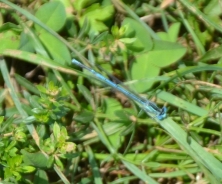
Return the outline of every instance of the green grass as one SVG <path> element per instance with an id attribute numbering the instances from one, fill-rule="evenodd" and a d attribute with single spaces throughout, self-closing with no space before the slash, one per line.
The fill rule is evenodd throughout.
<path id="1" fill-rule="evenodd" d="M 218 0 L 209 1 L 197 1 L 193 4 L 188 1 L 178 1 L 174 4 L 168 4 L 166 8 L 162 9 L 158 1 L 148 1 L 125 4 L 119 1 L 98 1 L 94 2 L 79 0 L 74 3 L 55 1 L 45 2 L 41 5 L 36 1 L 17 5 L 5 0 L 0 0 L 1 4 L 0 15 L 0 50 L 1 85 L 0 154 L 0 181 L 7 183 L 136 183 L 142 182 L 147 183 L 199 183 L 221 183 L 222 179 L 221 148 L 221 69 L 221 31 L 220 8 Z M 70 63 L 73 57 L 115 81 L 117 77 L 124 82 L 124 86 L 136 93 L 155 102 L 160 107 L 167 106 L 167 118 L 161 121 L 150 117 L 142 111 L 136 104 L 117 92 L 102 84 L 87 72 L 81 71 Z M 115 75 L 114 79 L 109 74 Z"/>

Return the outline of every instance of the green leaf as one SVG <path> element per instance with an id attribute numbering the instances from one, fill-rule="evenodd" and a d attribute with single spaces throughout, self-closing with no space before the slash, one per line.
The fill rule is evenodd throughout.
<path id="1" fill-rule="evenodd" d="M 90 92 L 84 85 L 78 84 L 77 85 L 78 89 L 88 102 L 90 104 L 93 106 L 94 102 L 94 100 Z"/>
<path id="2" fill-rule="evenodd" d="M 122 38 L 118 40 L 126 44 L 131 44 L 136 41 L 136 38 Z"/>
<path id="3" fill-rule="evenodd" d="M 63 171 L 64 167 L 62 162 L 58 157 L 55 159 L 55 163 L 56 163 L 59 168 L 60 166 L 60 170 L 61 168 Z"/>
<path id="4" fill-rule="evenodd" d="M 178 36 L 180 29 L 181 23 L 179 22 L 175 22 L 177 23 L 172 24 L 169 29 L 167 33 L 165 32 L 159 32 L 157 33 L 158 35 L 161 39 L 163 41 L 176 42 L 178 38 Z"/>
<path id="5" fill-rule="evenodd" d="M 47 174 L 44 170 L 38 169 L 35 174 L 34 180 L 34 184 L 40 184 L 38 183 L 45 184 L 49 184 L 48 178 Z"/>
<path id="6" fill-rule="evenodd" d="M 25 78 L 17 74 L 14 74 L 15 76 L 16 81 L 22 86 L 26 88 L 25 89 L 30 91 L 35 94 L 39 95 L 39 91 L 37 89 L 35 85 Z"/>
<path id="7" fill-rule="evenodd" d="M 91 111 L 83 110 L 82 112 L 74 117 L 74 120 L 84 123 L 88 123 L 94 119 L 94 115 Z"/>
<path id="8" fill-rule="evenodd" d="M 221 17 L 221 8 L 219 4 L 218 6 L 218 0 L 210 0 L 212 1 L 208 1 L 208 3 L 204 5 L 206 6 L 202 7 L 204 8 L 203 12 L 218 24 L 221 24 L 222 23 L 221 20 L 220 15 Z"/>
<path id="9" fill-rule="evenodd" d="M 73 3 L 74 8 L 78 11 L 80 11 L 84 8 L 92 4 L 98 0 L 76 0 L 75 3 Z"/>
<path id="10" fill-rule="evenodd" d="M 14 31 L 21 32 L 22 29 L 17 25 L 10 22 L 6 22 L 8 23 L 4 23 L 2 26 L 1 24 L 0 31 L 1 32 L 10 31 L 8 30 Z"/>
<path id="11" fill-rule="evenodd" d="M 82 27 L 85 20 L 86 19 L 88 19 L 90 24 L 90 28 L 89 33 L 91 35 L 98 35 L 99 33 L 104 31 L 108 29 L 108 27 L 102 22 L 109 19 L 113 16 L 114 12 L 114 10 L 113 5 L 112 5 L 101 7 L 97 4 L 94 4 L 88 8 L 87 9 L 84 15 L 80 18 L 80 22 L 79 22 L 81 27 Z"/>
<path id="12" fill-rule="evenodd" d="M 0 116 L 0 126 L 4 120 L 4 116 Z"/>
<path id="13" fill-rule="evenodd" d="M 18 171 L 24 173 L 30 173 L 34 171 L 35 171 L 36 168 L 31 166 L 21 166 Z"/>
<path id="14" fill-rule="evenodd" d="M 55 138 L 58 142 L 58 140 L 61 134 L 60 133 L 60 126 L 55 122 L 53 125 L 53 133 L 55 137 Z"/>
<path id="15" fill-rule="evenodd" d="M 16 132 L 14 136 L 16 141 L 23 142 L 25 142 L 27 139 L 27 137 L 25 133 L 23 132 Z"/>
<path id="16" fill-rule="evenodd" d="M 47 168 L 49 168 L 54 164 L 54 160 L 55 160 L 53 156 L 49 156 L 48 163 L 47 164 Z"/>
<path id="17" fill-rule="evenodd" d="M 203 55 L 198 61 L 199 62 L 206 62 L 206 63 L 210 61 L 218 59 L 222 57 L 222 46 L 217 46 L 219 47 L 214 48 L 211 50 L 210 50 Z"/>
<path id="18" fill-rule="evenodd" d="M 24 163 L 27 165 L 36 166 L 34 167 L 41 168 L 47 168 L 48 160 L 45 156 L 44 154 L 40 153 L 30 153 L 24 150 L 21 150 L 21 154 L 22 153 L 24 157 L 23 158 Z"/>
<path id="19" fill-rule="evenodd" d="M 119 33 L 119 27 L 115 25 L 113 27 L 112 25 L 111 32 L 114 37 L 118 37 Z"/>
<path id="20" fill-rule="evenodd" d="M 120 130 L 108 136 L 108 139 L 114 148 L 117 150 L 121 147 L 125 139 L 125 137 L 120 135 L 122 135 L 122 129 L 120 129 Z M 110 122 L 108 123 L 112 125 Z M 115 123 L 114 124 L 115 126 Z"/>
<path id="21" fill-rule="evenodd" d="M 21 155 L 16 155 L 15 157 L 11 158 L 10 158 L 14 165 L 15 167 L 16 165 L 16 167 L 21 165 L 23 160 L 23 156 Z"/>
<path id="22" fill-rule="evenodd" d="M 129 18 L 125 18 L 122 24 L 122 26 L 125 26 L 125 37 L 129 37 L 130 38 L 134 37 L 137 39 L 129 46 L 128 47 L 134 51 L 151 50 L 153 46 L 153 42 L 148 32 L 147 31 L 140 23 L 133 19 Z"/>
<path id="23" fill-rule="evenodd" d="M 96 44 L 106 39 L 104 38 L 107 37 L 108 33 L 109 35 L 108 31 L 104 31 L 106 32 L 103 32 L 95 37 L 93 39 L 91 42 L 91 44 Z"/>
<path id="24" fill-rule="evenodd" d="M 5 151 L 9 151 L 9 150 L 14 148 L 16 144 L 16 141 L 11 141 L 9 145 L 7 147 Z"/>
<path id="25" fill-rule="evenodd" d="M 50 34 L 51 33 L 44 32 L 40 34 L 39 37 L 42 42 L 54 60 L 59 63 L 64 65 L 65 63 L 69 64 L 71 60 L 70 52 L 69 51 L 65 44 L 63 43 L 55 37 Z"/>
<path id="26" fill-rule="evenodd" d="M 184 47 L 179 44 L 175 43 L 156 40 L 154 42 L 154 46 L 153 50 L 146 53 L 143 53 L 137 56 L 135 61 L 132 66 L 131 72 L 131 76 L 133 80 L 138 80 L 139 82 L 133 85 L 133 89 L 134 88 L 136 92 L 143 92 L 151 88 L 155 81 L 153 80 L 149 81 L 151 82 L 146 81 L 149 79 L 153 79 L 158 76 L 161 68 L 166 66 L 172 64 L 177 61 L 185 54 L 186 50 Z M 141 80 L 143 79 L 148 79 L 146 80 Z M 165 57 L 160 57 L 160 56 L 164 56 Z"/>
<path id="27" fill-rule="evenodd" d="M 174 42 L 176 42 L 179 36 L 179 35 L 181 24 L 180 22 L 175 22 L 177 23 L 172 24 L 169 29 L 168 31 L 169 37 L 169 41 Z"/>
<path id="28" fill-rule="evenodd" d="M 0 52 L 6 49 L 17 49 L 19 45 L 19 42 L 20 36 L 13 31 L 9 30 L 10 31 L 7 31 L 0 33 Z"/>
<path id="29" fill-rule="evenodd" d="M 148 61 L 146 62 L 149 62 L 157 67 L 165 67 L 179 60 L 186 52 L 186 48 L 181 45 L 176 43 L 168 42 L 163 41 L 155 40 L 154 44 L 154 48 L 147 54 L 148 56 Z M 160 57 L 160 56 L 164 56 L 165 57 Z"/>
<path id="30" fill-rule="evenodd" d="M 155 66 L 155 65 L 148 64 L 149 58 L 147 54 L 141 54 L 139 58 L 138 56 L 135 63 L 134 61 L 131 72 L 131 76 L 133 80 L 138 80 L 138 83 L 133 84 L 131 88 L 133 88 L 135 92 L 139 92 L 137 93 L 143 92 L 151 88 L 155 81 L 151 80 L 152 81 L 145 80 L 145 81 L 140 79 L 150 79 L 154 78 L 158 76 L 160 71 L 160 68 Z"/>
<path id="31" fill-rule="evenodd" d="M 20 42 L 20 47 L 19 45 L 20 50 L 27 51 L 32 53 L 35 52 L 35 49 L 39 51 L 37 44 L 33 43 L 37 40 L 35 39 L 31 39 L 35 36 L 31 37 L 32 36 L 28 30 L 27 32 L 23 32 L 21 35 Z"/>
<path id="32" fill-rule="evenodd" d="M 66 21 L 65 28 L 69 34 L 69 36 L 74 37 L 77 35 L 77 26 L 74 22 L 74 18 L 72 17 L 68 17 Z M 73 16 L 72 14 L 71 16 Z"/>
<path id="33" fill-rule="evenodd" d="M 115 114 L 118 110 L 122 110 L 122 107 L 119 101 L 115 99 L 111 98 L 105 98 L 104 101 L 105 109 L 105 113 L 108 115 L 112 116 L 116 116 L 116 114 Z"/>
<path id="34" fill-rule="evenodd" d="M 69 9 L 73 9 L 73 6 L 72 8 L 73 4 L 76 4 L 74 3 L 73 3 L 69 0 L 59 0 L 59 2 L 61 2 L 64 6 L 66 10 Z M 73 12 L 71 11 L 66 11 L 66 12 L 69 17 L 73 17 Z"/>
<path id="35" fill-rule="evenodd" d="M 62 3 L 58 1 L 54 1 L 52 2 L 46 3 L 40 7 L 36 13 L 36 17 L 48 26 L 55 31 L 59 31 L 64 25 L 66 20 L 66 14 L 65 9 Z M 35 27 L 39 32 L 44 30 L 36 24 Z"/>
<path id="36" fill-rule="evenodd" d="M 42 93 L 46 94 L 47 93 L 47 89 L 43 86 L 42 85 L 38 85 L 36 86 L 38 90 Z"/>

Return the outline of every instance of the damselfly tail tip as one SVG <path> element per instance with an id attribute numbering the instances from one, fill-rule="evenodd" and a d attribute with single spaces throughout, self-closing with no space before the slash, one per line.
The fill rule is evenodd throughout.
<path id="1" fill-rule="evenodd" d="M 167 115 L 166 111 L 167 113 L 167 108 L 164 106 L 161 110 L 161 111 L 157 117 L 158 120 L 163 120 Z"/>

